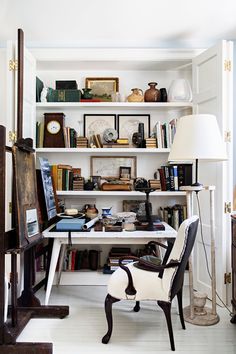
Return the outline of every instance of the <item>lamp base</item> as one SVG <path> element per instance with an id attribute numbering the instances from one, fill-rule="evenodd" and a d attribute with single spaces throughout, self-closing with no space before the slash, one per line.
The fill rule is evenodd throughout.
<path id="1" fill-rule="evenodd" d="M 183 308 L 184 317 L 185 321 L 192 324 L 202 326 L 210 326 L 215 324 L 219 322 L 220 319 L 218 315 L 216 314 L 217 315 L 212 314 L 212 309 L 208 308 L 209 307 L 204 307 L 204 313 L 198 314 L 194 313 L 194 317 L 192 318 L 191 319 L 190 312 L 190 306 Z"/>

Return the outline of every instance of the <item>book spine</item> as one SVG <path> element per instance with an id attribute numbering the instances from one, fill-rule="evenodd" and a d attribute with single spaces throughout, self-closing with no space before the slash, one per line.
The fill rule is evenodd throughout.
<path id="1" fill-rule="evenodd" d="M 57 173 L 58 178 L 57 179 L 57 189 L 59 190 L 63 190 L 62 187 L 62 171 L 64 171 L 60 168 L 58 168 Z"/>
<path id="2" fill-rule="evenodd" d="M 174 190 L 177 191 L 179 190 L 178 179 L 178 166 L 176 165 L 171 166 L 173 167 L 173 171 L 174 185 Z"/>
<path id="3" fill-rule="evenodd" d="M 164 170 L 165 169 L 162 168 L 158 169 L 158 171 L 160 176 L 161 188 L 162 191 L 166 191 L 167 190 L 166 187 L 166 181 L 165 177 Z"/>

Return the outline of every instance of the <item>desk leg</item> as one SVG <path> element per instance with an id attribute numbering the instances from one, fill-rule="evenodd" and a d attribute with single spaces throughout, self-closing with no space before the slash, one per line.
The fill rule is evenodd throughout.
<path id="1" fill-rule="evenodd" d="M 54 239 L 52 253 L 49 271 L 47 286 L 45 300 L 45 305 L 48 305 L 48 303 L 50 295 L 54 277 L 57 263 L 59 255 L 60 249 L 61 244 L 58 239 Z"/>
<path id="2" fill-rule="evenodd" d="M 67 246 L 66 244 L 62 244 L 61 246 L 61 250 L 59 262 L 58 273 L 57 282 L 57 286 L 59 286 L 60 282 L 61 276 L 63 265 L 63 264 L 65 257 L 66 250 Z"/>

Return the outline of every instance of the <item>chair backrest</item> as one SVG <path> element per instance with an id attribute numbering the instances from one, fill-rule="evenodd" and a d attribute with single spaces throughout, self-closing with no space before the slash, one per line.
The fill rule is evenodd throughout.
<path id="1" fill-rule="evenodd" d="M 165 269 L 163 273 L 162 280 L 163 287 L 169 294 L 171 300 L 178 292 L 183 285 L 184 273 L 190 255 L 194 244 L 197 232 L 199 219 L 198 216 L 192 216 L 184 221 L 180 226 L 172 249 L 168 258 L 167 263 L 173 260 L 180 262 L 180 266 L 173 268 L 169 268 Z"/>

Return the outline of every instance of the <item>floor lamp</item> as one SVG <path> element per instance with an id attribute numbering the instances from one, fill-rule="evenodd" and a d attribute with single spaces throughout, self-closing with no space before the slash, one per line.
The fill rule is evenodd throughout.
<path id="1" fill-rule="evenodd" d="M 178 162 L 195 161 L 195 182 L 190 186 L 185 186 L 180 189 L 187 191 L 187 200 L 191 210 L 193 193 L 197 193 L 204 189 L 208 189 L 210 194 L 210 215 L 211 237 L 211 279 L 212 301 L 212 308 L 206 310 L 204 314 L 199 315 L 194 310 L 193 280 L 192 271 L 192 256 L 189 261 L 190 295 L 190 306 L 185 309 L 185 320 L 194 324 L 203 325 L 211 325 L 218 322 L 219 318 L 216 312 L 216 285 L 215 262 L 215 227 L 214 204 L 214 196 L 215 186 L 204 188 L 202 184 L 198 181 L 198 160 L 215 161 L 222 161 L 227 159 L 226 151 L 215 116 L 208 114 L 198 114 L 194 115 L 189 115 L 180 118 L 178 123 L 176 132 L 168 159 L 169 162 L 174 163 Z"/>

